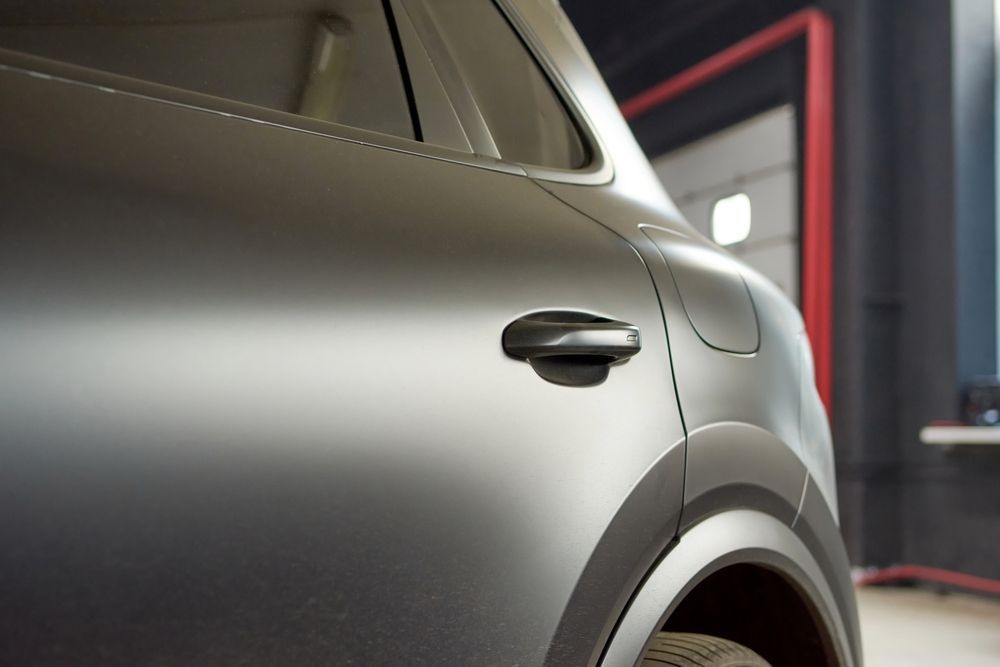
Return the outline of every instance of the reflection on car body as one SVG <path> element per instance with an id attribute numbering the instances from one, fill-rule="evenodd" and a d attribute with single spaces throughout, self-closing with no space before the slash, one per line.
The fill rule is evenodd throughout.
<path id="1" fill-rule="evenodd" d="M 860 664 L 856 611 L 837 523 L 830 433 L 813 382 L 808 342 L 797 309 L 766 280 L 703 238 L 676 214 L 561 9 L 547 0 L 314 0 L 193 3 L 108 1 L 14 4 L 0 9 L 0 182 L 2 186 L 0 467 L 2 552 L 0 618 L 7 632 L 0 653 L 4 663 L 636 664 L 649 651 L 715 634 L 758 663 Z"/>

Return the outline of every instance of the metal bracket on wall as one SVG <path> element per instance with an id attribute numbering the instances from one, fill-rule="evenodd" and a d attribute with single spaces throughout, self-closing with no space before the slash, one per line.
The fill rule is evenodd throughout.
<path id="1" fill-rule="evenodd" d="M 1000 426 L 978 426 L 943 424 L 931 424 L 922 428 L 919 436 L 922 443 L 928 445 L 941 445 L 945 446 L 960 445 L 1000 445 Z"/>

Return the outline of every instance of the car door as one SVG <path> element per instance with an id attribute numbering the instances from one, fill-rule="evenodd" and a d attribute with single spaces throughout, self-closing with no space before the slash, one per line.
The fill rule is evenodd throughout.
<path id="1" fill-rule="evenodd" d="M 606 628 L 641 574 L 593 561 L 614 556 L 607 540 L 658 544 L 680 505 L 684 446 L 662 316 L 648 272 L 631 245 L 546 193 L 501 155 L 474 155 L 485 128 L 451 123 L 443 113 L 421 118 L 417 100 L 431 98 L 463 115 L 462 99 L 434 97 L 449 72 L 428 69 L 413 40 L 421 27 L 393 15 L 399 3 L 320 3 L 300 2 L 275 14 L 267 3 L 92 3 L 83 9 L 55 2 L 3 9 L 0 33 L 0 435 L 0 615 L 3 663 L 332 663 L 539 664 L 560 628 Z M 570 351 L 562 377 L 504 351 L 504 331 L 520 320 L 538 345 L 556 345 L 539 321 L 589 333 L 602 328 L 641 336 L 641 351 L 582 383 L 571 370 L 595 365 L 606 340 Z M 339 115 L 323 117 L 330 79 L 312 83 L 323 55 L 350 53 L 356 68 L 377 35 L 394 50 L 391 88 L 340 101 Z M 563 618 L 588 571 L 616 571 L 584 620 Z M 658 464 L 658 487 L 626 516 L 634 525 L 614 524 L 638 479 Z M 275 102 L 291 95 L 314 96 L 292 112 Z M 312 56 L 280 60 L 281 49 L 297 43 Z M 304 66 L 305 93 L 282 80 Z"/>

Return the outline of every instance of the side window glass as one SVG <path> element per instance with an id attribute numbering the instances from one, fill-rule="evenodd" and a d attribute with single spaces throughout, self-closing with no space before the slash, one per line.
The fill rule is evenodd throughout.
<path id="1" fill-rule="evenodd" d="M 501 11 L 490 0 L 428 0 L 426 6 L 469 88 L 503 158 L 524 164 L 568 169 L 583 166 L 588 156 L 576 127 L 554 89 Z"/>
<path id="2" fill-rule="evenodd" d="M 260 0 L 181 0 L 141 2 L 116 0 L 70 2 L 37 0 L 0 5 L 0 47 L 196 92 L 319 119 L 414 139 L 414 125 L 384 2 L 380 0 L 287 0 L 279 3 Z"/>

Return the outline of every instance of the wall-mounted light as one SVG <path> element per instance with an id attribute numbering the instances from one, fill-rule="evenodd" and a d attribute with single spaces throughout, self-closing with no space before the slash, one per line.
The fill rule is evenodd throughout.
<path id="1" fill-rule="evenodd" d="M 751 226 L 751 202 L 749 196 L 743 192 L 719 199 L 713 206 L 711 216 L 711 233 L 715 242 L 723 246 L 731 245 L 746 240 L 750 234 Z"/>

